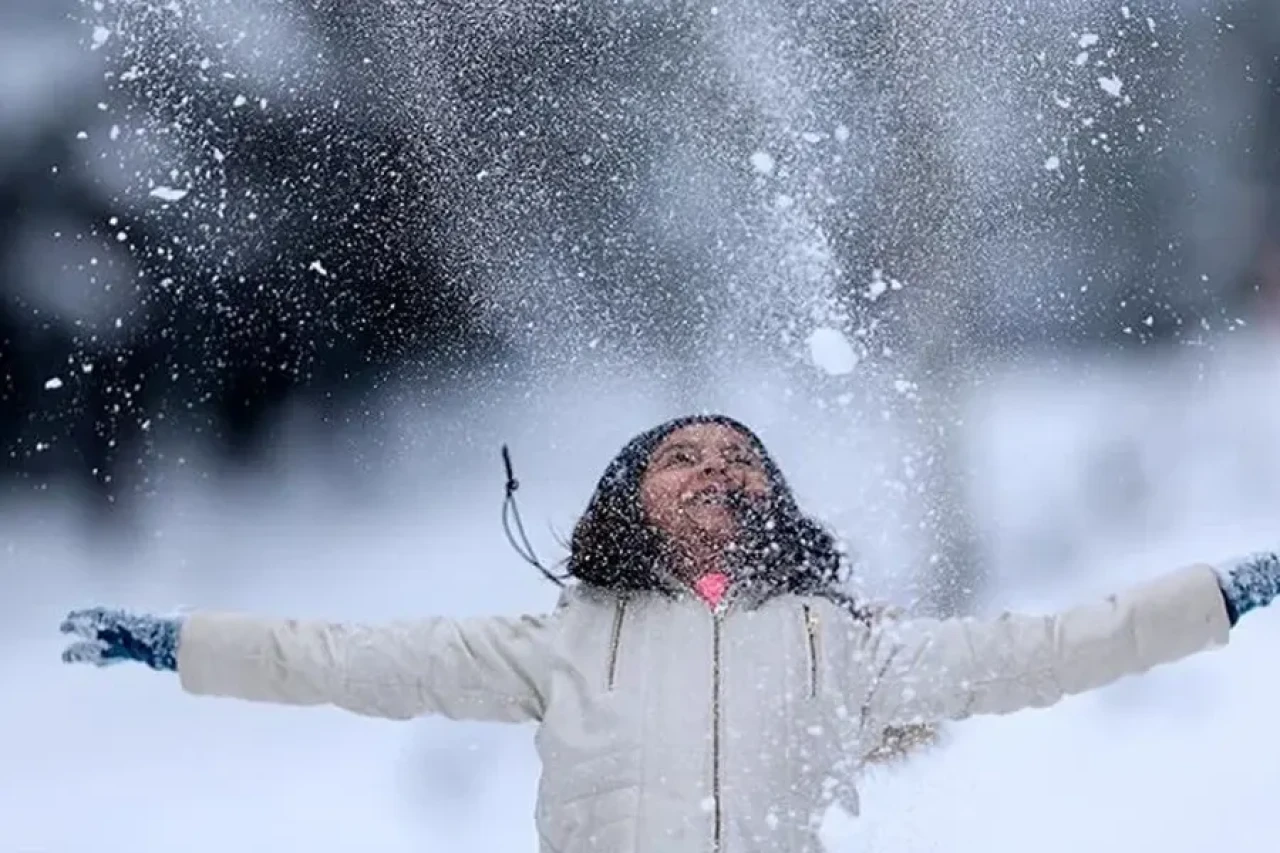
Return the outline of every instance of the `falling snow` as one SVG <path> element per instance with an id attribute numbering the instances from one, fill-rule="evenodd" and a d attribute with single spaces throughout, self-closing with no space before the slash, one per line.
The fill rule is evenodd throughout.
<path id="1" fill-rule="evenodd" d="M 871 280 L 865 292 L 866 299 L 874 302 L 888 292 L 902 289 L 902 282 L 892 277 L 886 276 L 882 270 L 878 269 L 872 271 Z"/>
<path id="2" fill-rule="evenodd" d="M 764 175 L 772 175 L 775 168 L 775 160 L 768 152 L 761 150 L 753 153 L 749 158 L 751 166 L 758 173 Z"/>
<path id="3" fill-rule="evenodd" d="M 153 197 L 169 202 L 179 201 L 188 195 L 189 190 L 173 188 L 165 186 L 157 186 L 151 190 L 149 194 Z"/>
<path id="4" fill-rule="evenodd" d="M 810 333 L 807 341 L 810 358 L 813 364 L 828 375 L 835 376 L 850 374 L 857 365 L 857 355 L 845 335 L 833 328 L 817 328 Z"/>
<path id="5" fill-rule="evenodd" d="M 1122 82 L 1117 76 L 1110 76 L 1108 77 L 1100 77 L 1097 82 L 1102 89 L 1108 94 L 1114 97 L 1120 97 L 1122 86 Z"/>

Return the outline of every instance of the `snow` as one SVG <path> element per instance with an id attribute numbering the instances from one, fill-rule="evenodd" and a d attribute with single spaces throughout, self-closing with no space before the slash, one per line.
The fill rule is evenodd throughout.
<path id="1" fill-rule="evenodd" d="M 187 196 L 190 190 L 185 189 L 181 189 L 164 186 L 157 186 L 150 191 L 150 196 L 169 202 L 179 201 Z"/>
<path id="2" fill-rule="evenodd" d="M 91 38 L 91 49 L 99 49 L 107 42 L 111 35 L 111 31 L 109 28 L 99 25 L 93 27 Z"/>
<path id="3" fill-rule="evenodd" d="M 872 271 L 872 278 L 865 292 L 866 298 L 870 301 L 875 301 L 891 290 L 900 290 L 902 286 L 901 282 L 894 278 L 886 276 L 882 270 L 877 269 Z"/>
<path id="4" fill-rule="evenodd" d="M 1078 46 L 1083 49 L 1089 48 L 1097 44 L 1099 40 L 1099 35 L 1092 33 L 1081 34 L 1078 40 Z"/>
<path id="5" fill-rule="evenodd" d="M 58 377 L 52 377 L 44 382 L 44 390 L 54 390 L 61 389 L 64 383 L 62 379 Z"/>
<path id="6" fill-rule="evenodd" d="M 755 152 L 750 156 L 749 161 L 753 169 L 758 173 L 762 175 L 772 175 L 775 169 L 775 161 L 773 156 L 763 149 Z"/>
<path id="7" fill-rule="evenodd" d="M 829 375 L 838 376 L 851 373 L 857 365 L 857 356 L 845 335 L 835 328 L 819 327 L 812 331 L 807 340 L 810 358 L 814 365 Z"/>
<path id="8" fill-rule="evenodd" d="M 1105 92 L 1114 97 L 1119 97 L 1122 89 L 1122 82 L 1118 76 L 1098 77 L 1098 84 Z"/>
<path id="9" fill-rule="evenodd" d="M 1047 158 L 1043 164 L 1043 168 L 1048 171 L 1056 171 L 1060 169 L 1061 164 L 1059 156 L 1054 155 Z"/>

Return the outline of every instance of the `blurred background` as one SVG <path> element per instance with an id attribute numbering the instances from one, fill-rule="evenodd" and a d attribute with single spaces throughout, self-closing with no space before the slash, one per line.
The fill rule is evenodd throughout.
<path id="1" fill-rule="evenodd" d="M 526 522 L 543 558 L 556 558 L 602 467 L 630 435 L 676 413 L 723 410 L 757 427 L 789 472 L 804 505 L 837 530 L 855 558 L 858 591 L 940 614 L 1055 608 L 1161 570 L 1276 543 L 1280 527 L 1280 7 L 1269 0 L 1055 0 L 627 2 L 232 0 L 0 0 L 0 679 L 0 850 L 70 850 L 535 850 L 531 813 L 536 769 L 527 729 L 424 721 L 392 725 L 343 714 L 189 700 L 163 675 L 61 668 L 56 625 L 67 608 L 98 603 L 164 611 L 183 606 L 355 619 L 547 609 L 556 593 L 508 549 L 499 524 L 502 443 L 513 450 Z M 945 747 L 868 780 L 865 817 L 828 816 L 832 851 L 1017 850 L 1274 850 L 1274 839 L 1238 816 L 1271 807 L 1280 788 L 1280 746 L 1262 733 L 1273 724 L 1276 618 L 1260 614 L 1236 631 L 1231 649 L 1038 712 L 956 726 Z"/>

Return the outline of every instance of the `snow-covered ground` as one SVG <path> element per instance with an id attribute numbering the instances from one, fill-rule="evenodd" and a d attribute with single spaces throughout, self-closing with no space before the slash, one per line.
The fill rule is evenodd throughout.
<path id="1" fill-rule="evenodd" d="M 532 809 L 536 771 L 530 729 L 426 720 L 403 724 L 369 720 L 328 709 L 290 709 L 184 697 L 172 677 L 129 666 L 106 671 L 60 665 L 58 620 L 68 608 L 100 602 L 161 611 L 180 605 L 368 619 L 436 612 L 459 614 L 546 608 L 556 592 L 510 552 L 499 527 L 501 441 L 513 443 L 526 521 L 545 556 L 556 549 L 544 519 L 565 535 L 605 462 L 629 434 L 678 410 L 656 387 L 563 383 L 534 398 L 463 405 L 434 418 L 406 412 L 377 438 L 389 459 L 367 489 L 318 476 L 326 461 L 302 450 L 282 453 L 272 478 L 217 485 L 177 473 L 149 507 L 132 544 L 107 544 L 78 532 L 75 516 L 55 502 L 4 507 L 0 520 L 0 845 L 3 851 L 274 851 L 534 851 Z M 1061 606 L 1151 573 L 1280 541 L 1280 348 L 1241 339 L 1234 346 L 1186 350 L 1153 366 L 1079 363 L 995 375 L 975 398 L 973 467 L 980 526 L 989 545 L 993 603 L 1037 610 Z M 1261 853 L 1277 847 L 1269 817 L 1280 789 L 1278 611 L 1249 615 L 1227 649 L 1044 710 L 956 725 L 944 746 L 867 780 L 861 820 L 831 814 L 827 829 L 832 851 L 915 851 Z M 744 374 L 707 401 L 758 426 L 790 473 L 805 506 L 833 520 L 883 577 L 894 577 L 893 555 L 911 552 L 910 525 L 898 521 L 901 499 L 875 482 L 886 443 L 864 426 L 858 436 L 820 396 L 784 395 Z"/>

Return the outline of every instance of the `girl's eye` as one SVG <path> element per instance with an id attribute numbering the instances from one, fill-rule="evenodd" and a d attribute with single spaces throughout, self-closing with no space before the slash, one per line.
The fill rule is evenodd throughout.
<path id="1" fill-rule="evenodd" d="M 694 456 L 690 451 L 684 450 L 676 450 L 668 454 L 668 464 L 688 464 L 694 462 Z"/>

